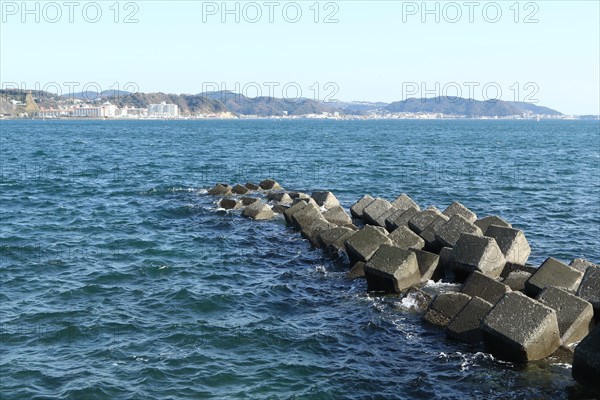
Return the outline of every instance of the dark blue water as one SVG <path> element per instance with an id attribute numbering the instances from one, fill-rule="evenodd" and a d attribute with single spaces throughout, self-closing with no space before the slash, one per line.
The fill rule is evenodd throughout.
<path id="1" fill-rule="evenodd" d="M 246 121 L 89 121 L 0 121 L 0 164 L 0 312 L 0 398 L 7 399 L 67 398 L 72 399 L 320 398 L 565 398 L 578 392 L 569 367 L 556 358 L 521 366 L 503 363 L 478 350 L 447 340 L 443 332 L 425 325 L 395 297 L 370 297 L 364 282 L 345 280 L 345 267 L 314 250 L 280 220 L 259 223 L 243 219 L 238 214 L 217 211 L 213 198 L 202 193 L 217 181 L 246 183 L 272 176 L 288 188 L 307 191 L 330 188 L 347 208 L 364 193 L 391 198 L 405 191 L 423 206 L 445 207 L 456 199 L 481 215 L 498 214 L 525 231 L 532 248 L 531 263 L 538 264 L 550 255 L 566 261 L 581 256 L 600 261 L 600 132 L 598 122 L 545 121 Z"/>

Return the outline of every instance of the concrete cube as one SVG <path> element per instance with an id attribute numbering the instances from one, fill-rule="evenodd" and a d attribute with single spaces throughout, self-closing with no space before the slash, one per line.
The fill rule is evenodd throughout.
<path id="1" fill-rule="evenodd" d="M 283 190 L 282 186 L 279 183 L 272 179 L 266 179 L 259 183 L 259 187 L 264 190 Z"/>
<path id="2" fill-rule="evenodd" d="M 346 227 L 336 227 L 320 233 L 318 239 L 320 246 L 323 250 L 332 254 L 336 254 L 341 251 L 345 251 L 345 241 L 349 239 L 356 231 Z"/>
<path id="3" fill-rule="evenodd" d="M 588 302 L 593 306 L 595 314 L 596 322 L 600 323 L 600 268 L 592 267 L 588 267 L 577 290 L 577 296 Z"/>
<path id="4" fill-rule="evenodd" d="M 418 234 L 424 231 L 427 227 L 430 224 L 442 213 L 434 207 L 428 208 L 415 214 L 408 222 L 409 228 Z"/>
<path id="5" fill-rule="evenodd" d="M 443 277 L 443 271 L 439 264 L 439 256 L 433 253 L 421 250 L 416 249 L 412 249 L 416 256 L 422 283 L 425 283 L 430 280 L 437 281 Z"/>
<path id="6" fill-rule="evenodd" d="M 242 207 L 242 203 L 243 202 L 232 199 L 225 198 L 221 200 L 220 199 L 219 206 L 220 207 L 226 210 L 234 210 L 238 209 Z"/>
<path id="7" fill-rule="evenodd" d="M 318 239 L 318 237 L 321 233 L 336 226 L 328 222 L 323 218 L 315 219 L 307 225 L 301 228 L 301 232 L 302 236 L 309 240 L 312 245 L 317 248 L 320 246 Z"/>
<path id="8" fill-rule="evenodd" d="M 288 225 L 295 226 L 295 223 L 292 217 L 296 213 L 300 211 L 304 208 L 308 206 L 308 203 L 305 201 L 299 201 L 286 210 L 285 210 L 283 214 Z"/>
<path id="9" fill-rule="evenodd" d="M 486 217 L 479 219 L 474 222 L 475 225 L 479 227 L 484 234 L 487 230 L 489 226 L 494 225 L 508 227 L 513 227 L 508 222 L 499 217 L 495 216 L 486 216 Z"/>
<path id="10" fill-rule="evenodd" d="M 481 322 L 493 306 L 492 303 L 478 297 L 473 297 L 458 313 L 450 322 L 447 327 L 446 330 L 448 337 L 467 343 L 472 344 L 480 343 L 483 339 L 482 335 Z"/>
<path id="11" fill-rule="evenodd" d="M 232 192 L 236 194 L 245 194 L 249 192 L 250 190 L 246 187 L 242 185 L 238 184 L 232 188 Z"/>
<path id="12" fill-rule="evenodd" d="M 510 263 L 507 262 L 505 265 L 503 270 L 501 274 L 501 278 L 505 278 L 512 272 L 526 272 L 532 275 L 533 274 L 538 271 L 538 267 L 529 264 L 525 265 L 514 264 Z"/>
<path id="13" fill-rule="evenodd" d="M 368 286 L 368 291 L 382 291 L 388 293 L 399 293 L 408 288 L 420 282 L 420 275 L 416 256 L 413 252 L 397 247 L 383 244 L 368 261 L 364 267 L 364 271 Z"/>
<path id="14" fill-rule="evenodd" d="M 568 265 L 574 268 L 580 270 L 581 272 L 585 274 L 585 273 L 589 267 L 591 267 L 600 268 L 600 265 L 592 263 L 592 262 L 582 258 L 576 258 L 572 260 L 572 262 Z"/>
<path id="15" fill-rule="evenodd" d="M 470 274 L 468 278 L 461 287 L 461 292 L 472 296 L 476 296 L 492 304 L 496 304 L 505 294 L 511 291 L 511 290 L 508 286 L 477 271 L 475 271 Z"/>
<path id="16" fill-rule="evenodd" d="M 379 218 L 383 215 L 388 211 L 393 208 L 390 202 L 381 198 L 377 198 L 363 209 L 363 220 L 368 223 L 374 225 L 380 226 L 385 226 L 385 220 L 383 220 L 383 225 L 380 223 Z"/>
<path id="17" fill-rule="evenodd" d="M 404 211 L 408 210 L 410 208 L 415 208 L 417 211 L 421 209 L 420 208 L 409 196 L 405 194 L 401 194 L 401 195 L 391 202 L 391 203 L 396 209 Z"/>
<path id="18" fill-rule="evenodd" d="M 267 195 L 267 200 L 275 202 L 275 203 L 283 205 L 290 204 L 294 201 L 293 200 L 287 193 L 283 192 L 272 192 Z"/>
<path id="19" fill-rule="evenodd" d="M 365 263 L 359 261 L 354 264 L 351 269 L 347 272 L 346 277 L 347 279 L 351 279 L 351 280 L 359 278 L 364 278 L 365 275 L 364 270 Z"/>
<path id="20" fill-rule="evenodd" d="M 494 225 L 490 225 L 486 231 L 485 236 L 494 238 L 504 255 L 507 262 L 519 265 L 525 265 L 531 252 L 531 249 L 525 236 L 521 230 Z"/>
<path id="21" fill-rule="evenodd" d="M 260 202 L 260 200 L 259 198 L 251 197 L 243 197 L 239 200 L 242 202 L 243 206 L 248 206 L 256 202 Z"/>
<path id="22" fill-rule="evenodd" d="M 312 204 L 307 205 L 298 211 L 293 213 L 291 217 L 296 227 L 301 230 L 313 223 L 316 220 L 321 220 L 325 221 L 318 207 Z"/>
<path id="23" fill-rule="evenodd" d="M 408 223 L 419 211 L 420 210 L 414 207 L 412 207 L 404 211 L 399 209 L 393 211 L 385 220 L 387 230 L 391 232 L 401 226 L 408 226 Z"/>
<path id="24" fill-rule="evenodd" d="M 230 185 L 225 184 L 217 183 L 213 188 L 209 189 L 207 193 L 211 195 L 231 196 L 233 194 L 231 189 L 232 189 Z"/>
<path id="25" fill-rule="evenodd" d="M 535 299 L 550 307 L 556 311 L 560 335 L 561 335 L 561 344 L 567 346 L 573 343 L 578 342 L 586 336 L 594 326 L 594 314 L 592 305 L 588 302 L 562 289 L 552 286 L 547 286 Z"/>
<path id="26" fill-rule="evenodd" d="M 350 217 L 341 206 L 336 206 L 329 209 L 323 213 L 323 217 L 328 221 L 338 226 L 354 227 L 354 226 Z"/>
<path id="27" fill-rule="evenodd" d="M 514 271 L 509 273 L 509 275 L 505 278 L 504 278 L 502 282 L 509 287 L 512 291 L 516 291 L 525 292 L 525 285 L 526 281 L 530 278 L 532 274 L 528 272 L 524 271 Z"/>
<path id="28" fill-rule="evenodd" d="M 318 206 L 325 208 L 327 210 L 340 205 L 339 201 L 332 192 L 326 191 L 317 191 L 312 193 L 311 197 L 314 199 Z"/>
<path id="29" fill-rule="evenodd" d="M 425 311 L 429 306 L 432 300 L 432 296 L 425 292 L 415 287 L 411 287 L 402 294 L 402 298 L 399 305 L 402 309 L 406 310 L 420 313 Z"/>
<path id="30" fill-rule="evenodd" d="M 345 242 L 346 251 L 352 264 L 353 264 L 359 261 L 367 262 L 380 246 L 386 244 L 390 245 L 392 244 L 391 240 L 387 237 L 387 233 L 383 228 L 367 225 L 364 228 L 357 232 Z"/>
<path id="31" fill-rule="evenodd" d="M 350 211 L 353 218 L 362 219 L 363 219 L 363 214 L 364 208 L 374 201 L 373 197 L 369 195 L 365 195 L 360 199 L 353 205 L 351 206 Z"/>
<path id="32" fill-rule="evenodd" d="M 523 362 L 545 358 L 555 352 L 560 347 L 560 334 L 556 312 L 551 308 L 519 292 L 509 292 L 492 308 L 482 321 L 483 339 L 486 350 L 497 358 L 513 362 Z"/>
<path id="33" fill-rule="evenodd" d="M 585 387 L 600 394 L 600 323 L 575 347 L 572 368 L 572 374 L 574 379 Z"/>
<path id="34" fill-rule="evenodd" d="M 438 231 L 450 218 L 442 214 L 439 216 L 431 223 L 427 227 L 420 235 L 423 239 L 425 243 L 424 248 L 428 251 L 439 253 L 442 246 L 435 237 Z"/>
<path id="35" fill-rule="evenodd" d="M 247 189 L 252 190 L 259 190 L 260 188 L 261 187 L 251 182 L 248 182 L 244 185 Z"/>
<path id="36" fill-rule="evenodd" d="M 388 237 L 394 245 L 403 249 L 422 249 L 424 246 L 424 240 L 420 236 L 416 234 L 407 227 L 401 226 L 388 235 Z"/>
<path id="37" fill-rule="evenodd" d="M 276 204 L 272 206 L 272 211 L 275 213 L 279 214 L 283 214 L 289 207 L 285 205 L 277 204 Z"/>
<path id="38" fill-rule="evenodd" d="M 450 322 L 471 299 L 471 297 L 463 293 L 450 292 L 448 293 L 442 293 L 437 295 L 430 304 L 423 317 L 428 322 L 436 326 L 446 327 Z"/>
<path id="39" fill-rule="evenodd" d="M 492 278 L 498 278 L 503 269 L 506 262 L 501 251 L 493 238 L 483 236 L 468 234 L 462 234 L 459 238 L 452 252 L 452 268 L 456 272 L 470 273 L 474 271 L 479 271 Z"/>
<path id="40" fill-rule="evenodd" d="M 454 202 L 444 210 L 442 214 L 446 215 L 447 217 L 451 218 L 456 215 L 460 215 L 470 223 L 474 223 L 477 219 L 477 215 L 459 202 Z"/>
<path id="41" fill-rule="evenodd" d="M 458 214 L 453 216 L 443 225 L 436 231 L 435 237 L 442 247 L 454 247 L 461 234 L 466 233 L 480 236 L 484 235 L 479 228 L 460 215 Z"/>
<path id="42" fill-rule="evenodd" d="M 242 216 L 256 220 L 265 220 L 272 219 L 275 215 L 271 209 L 267 204 L 260 202 L 256 202 L 246 207 L 242 213 Z"/>
<path id="43" fill-rule="evenodd" d="M 582 272 L 563 263 L 549 256 L 525 284 L 526 294 L 532 297 L 538 296 L 546 286 L 555 286 L 574 293 L 578 288 L 583 275 Z"/>

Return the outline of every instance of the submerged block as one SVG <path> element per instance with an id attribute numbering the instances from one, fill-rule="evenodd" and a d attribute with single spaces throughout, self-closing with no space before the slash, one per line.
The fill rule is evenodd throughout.
<path id="1" fill-rule="evenodd" d="M 359 261 L 367 262 L 382 244 L 392 245 L 392 241 L 388 238 L 387 233 L 383 228 L 367 225 L 364 228 L 357 232 L 345 242 L 346 251 L 352 264 L 353 264 Z"/>
<path id="2" fill-rule="evenodd" d="M 570 267 L 554 258 L 550 257 L 544 261 L 544 262 L 530 278 L 525 284 L 525 288 L 527 295 L 534 297 L 538 296 L 546 286 L 555 286 L 571 292 L 575 292 L 580 284 L 582 277 L 582 272 L 574 268 Z"/>
<path id="3" fill-rule="evenodd" d="M 282 186 L 276 181 L 272 179 L 266 179 L 259 183 L 259 187 L 264 190 L 283 190 Z"/>
<path id="4" fill-rule="evenodd" d="M 353 205 L 351 206 L 350 211 L 353 218 L 362 219 L 363 219 L 363 214 L 364 208 L 370 204 L 374 199 L 373 197 L 369 195 L 365 195 L 360 199 Z"/>
<path id="5" fill-rule="evenodd" d="M 471 299 L 471 297 L 463 293 L 450 292 L 448 293 L 442 293 L 437 295 L 430 304 L 423 317 L 427 321 L 432 324 L 443 327 L 447 326 L 450 322 Z"/>
<path id="6" fill-rule="evenodd" d="M 238 184 L 232 188 L 232 192 L 236 194 L 245 194 L 249 192 L 250 190 L 246 187 L 242 185 Z"/>
<path id="7" fill-rule="evenodd" d="M 248 182 L 244 185 L 247 189 L 252 190 L 259 190 L 260 188 L 261 187 L 251 182 Z"/>
<path id="8" fill-rule="evenodd" d="M 475 344 L 480 342 L 483 340 L 481 327 L 481 321 L 493 307 L 492 303 L 478 297 L 472 297 L 472 298 L 449 323 L 446 330 L 447 335 L 452 338 L 466 343 Z"/>
<path id="9" fill-rule="evenodd" d="M 521 230 L 494 225 L 490 225 L 486 232 L 485 236 L 494 238 L 505 257 L 507 262 L 519 265 L 525 265 L 531 252 L 531 249 L 525 236 Z"/>
<path id="10" fill-rule="evenodd" d="M 211 195 L 231 196 L 233 194 L 231 188 L 231 186 L 226 184 L 217 183 L 213 188 L 209 189 L 207 193 Z"/>
<path id="11" fill-rule="evenodd" d="M 551 308 L 518 292 L 511 292 L 504 295 L 500 301 L 492 308 L 482 321 L 483 338 L 486 350 L 497 358 L 513 362 L 523 362 L 545 358 L 555 352 L 560 347 L 560 336 L 556 312 Z"/>
<path id="12" fill-rule="evenodd" d="M 224 209 L 227 210 L 234 210 L 238 209 L 242 207 L 242 205 L 241 201 L 239 201 L 232 199 L 224 198 L 219 202 L 219 206 Z"/>
<path id="13" fill-rule="evenodd" d="M 556 311 L 562 346 L 581 341 L 590 331 L 594 325 L 594 314 L 592 305 L 588 302 L 568 292 L 553 286 L 548 286 L 537 296 L 537 300 L 550 307 Z"/>
<path id="14" fill-rule="evenodd" d="M 365 263 L 359 261 L 354 264 L 350 270 L 346 275 L 346 279 L 351 279 L 364 278 L 365 275 L 364 270 Z"/>
<path id="15" fill-rule="evenodd" d="M 420 282 L 420 276 L 416 256 L 413 252 L 393 246 L 383 244 L 368 261 L 364 267 L 365 277 L 367 281 L 369 291 L 382 291 L 388 293 L 399 293 L 408 288 Z"/>

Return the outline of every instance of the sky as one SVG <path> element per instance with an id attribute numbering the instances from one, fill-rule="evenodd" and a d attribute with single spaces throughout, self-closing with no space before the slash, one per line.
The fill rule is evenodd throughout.
<path id="1" fill-rule="evenodd" d="M 305 97 L 323 101 L 397 101 L 412 97 L 456 96 L 486 100 L 525 101 L 553 108 L 567 114 L 600 114 L 600 1 L 330 1 L 54 1 L 8 1 L 0 0 L 0 80 L 3 88 L 45 89 L 53 93 L 68 94 L 86 89 L 91 91 L 115 89 L 144 92 L 193 93 L 221 89 L 232 90 L 253 97 L 257 95 L 291 98 Z"/>

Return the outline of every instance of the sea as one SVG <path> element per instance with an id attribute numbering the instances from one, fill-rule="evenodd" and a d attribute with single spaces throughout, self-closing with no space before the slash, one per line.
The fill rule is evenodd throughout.
<path id="1" fill-rule="evenodd" d="M 425 324 L 409 302 L 396 296 L 368 293 L 365 280 L 347 280 L 348 264 L 313 248 L 280 217 L 261 222 L 244 219 L 238 211 L 223 211 L 206 191 L 219 181 L 232 184 L 274 178 L 286 189 L 307 192 L 330 189 L 347 209 L 364 194 L 392 199 L 405 192 L 420 205 L 444 208 L 457 200 L 481 216 L 498 215 L 524 231 L 532 249 L 529 262 L 537 267 L 550 255 L 567 263 L 578 256 L 600 262 L 600 126 L 598 121 L 552 120 L 266 120 L 126 121 L 0 120 L 0 399 L 534 399 L 589 398 L 571 377 L 571 363 L 558 356 L 520 366 L 497 360 L 478 346 L 469 346 L 447 339 L 443 330 Z M 457 290 L 452 284 L 428 282 L 427 291 Z"/>

